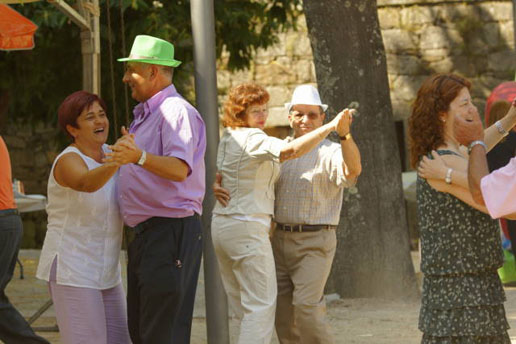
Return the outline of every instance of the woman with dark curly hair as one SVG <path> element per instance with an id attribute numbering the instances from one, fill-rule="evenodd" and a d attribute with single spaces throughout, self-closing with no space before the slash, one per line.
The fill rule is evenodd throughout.
<path id="1" fill-rule="evenodd" d="M 421 237 L 421 270 L 424 274 L 422 303 L 418 328 L 423 332 L 422 344 L 442 343 L 511 343 L 507 333 L 508 325 L 503 304 L 505 296 L 497 271 L 503 262 L 498 224 L 487 213 L 486 209 L 474 202 L 468 188 L 467 173 L 467 149 L 458 144 L 453 135 L 453 122 L 455 117 L 478 112 L 470 96 L 470 81 L 453 74 L 437 74 L 425 80 L 418 92 L 409 121 L 409 130 L 411 161 L 413 167 L 419 167 L 417 185 L 418 218 Z M 485 130 L 485 143 L 491 149 L 516 122 L 516 111 L 512 111 L 496 124 Z"/>
<path id="2" fill-rule="evenodd" d="M 213 242 L 224 286 L 232 312 L 238 338 L 232 343 L 269 343 L 273 334 L 277 292 L 275 266 L 269 233 L 274 206 L 274 185 L 279 175 L 279 162 L 299 157 L 315 148 L 330 132 L 351 125 L 351 111 L 345 109 L 330 122 L 290 142 L 267 136 L 263 131 L 268 114 L 267 109 L 269 94 L 263 87 L 253 84 L 242 84 L 232 89 L 225 104 L 224 115 L 222 121 L 226 128 L 219 144 L 217 160 L 217 166 L 222 178 L 222 186 L 229 191 L 231 198 L 225 204 L 217 203 L 213 211 L 212 228 Z"/>

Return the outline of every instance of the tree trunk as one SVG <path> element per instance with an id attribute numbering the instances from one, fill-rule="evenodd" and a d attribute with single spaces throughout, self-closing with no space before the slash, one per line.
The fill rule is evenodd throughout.
<path id="1" fill-rule="evenodd" d="M 328 288 L 344 297 L 373 297 L 404 298 L 418 295 L 413 265 L 411 260 L 407 225 L 401 178 L 401 167 L 391 107 L 385 53 L 377 13 L 376 1 L 364 0 L 345 1 L 341 0 L 304 0 L 304 6 L 308 29 L 314 56 L 316 74 L 323 101 L 330 105 L 329 118 L 352 102 L 359 103 L 359 114 L 353 123 L 352 133 L 361 153 L 363 170 L 357 185 L 357 191 L 346 191 L 338 232 L 338 247 Z"/>

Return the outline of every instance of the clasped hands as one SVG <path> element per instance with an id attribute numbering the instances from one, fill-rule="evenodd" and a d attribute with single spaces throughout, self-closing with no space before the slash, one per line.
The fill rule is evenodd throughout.
<path id="1" fill-rule="evenodd" d="M 116 142 L 115 144 L 109 146 L 111 152 L 106 153 L 106 155 L 103 161 L 104 163 L 116 166 L 120 166 L 126 164 L 139 162 L 138 161 L 142 153 L 142 151 L 135 142 L 134 138 L 134 134 L 130 134 L 123 126 L 121 130 L 122 135 Z"/>
<path id="2" fill-rule="evenodd" d="M 338 133 L 339 136 L 343 136 L 347 135 L 350 131 L 350 129 L 353 119 L 353 115 L 355 115 L 356 111 L 355 109 L 347 109 L 347 108 L 338 113 L 336 117 L 332 120 L 332 124 L 336 125 L 334 130 Z"/>

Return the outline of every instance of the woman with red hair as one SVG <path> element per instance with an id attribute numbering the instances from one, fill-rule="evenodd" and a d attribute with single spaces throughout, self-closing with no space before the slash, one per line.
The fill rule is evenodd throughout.
<path id="1" fill-rule="evenodd" d="M 118 163 L 102 163 L 109 150 L 106 144 L 109 128 L 105 102 L 96 95 L 83 91 L 77 91 L 66 98 L 58 109 L 58 120 L 61 128 L 73 141 L 54 161 L 48 181 L 48 226 L 37 270 L 37 277 L 48 282 L 63 343 L 129 344 L 130 340 L 127 326 L 126 303 L 121 278 L 119 259 L 123 224 L 115 194 L 117 172 L 119 168 Z"/>
<path id="2" fill-rule="evenodd" d="M 409 130 L 411 161 L 412 166 L 418 169 L 417 189 L 418 217 L 421 240 L 421 270 L 424 274 L 422 300 L 419 323 L 419 328 L 423 333 L 422 344 L 441 343 L 511 343 L 507 331 L 508 325 L 503 304 L 505 296 L 497 271 L 503 262 L 498 224 L 487 213 L 486 208 L 474 202 L 468 188 L 467 175 L 468 151 L 460 146 L 453 134 L 453 123 L 456 116 L 465 116 L 478 112 L 469 93 L 471 85 L 468 80 L 453 74 L 437 74 L 425 80 L 418 92 L 409 121 Z M 516 111 L 512 111 L 495 125 L 485 130 L 485 141 L 488 149 L 492 148 L 516 122 Z"/>
<path id="3" fill-rule="evenodd" d="M 351 123 L 351 111 L 345 109 L 330 122 L 290 142 L 267 136 L 263 131 L 268 116 L 267 105 L 269 94 L 263 87 L 253 84 L 242 84 L 232 89 L 225 104 L 222 122 L 226 128 L 219 144 L 217 160 L 217 166 L 222 178 L 222 187 L 228 190 L 231 197 L 228 202 L 217 203 L 213 211 L 212 228 L 212 238 L 223 282 L 235 323 L 238 338 L 233 343 L 269 343 L 273 334 L 277 292 L 275 266 L 269 234 L 274 207 L 274 185 L 279 175 L 279 162 L 299 157 L 315 148 L 330 132 Z"/>

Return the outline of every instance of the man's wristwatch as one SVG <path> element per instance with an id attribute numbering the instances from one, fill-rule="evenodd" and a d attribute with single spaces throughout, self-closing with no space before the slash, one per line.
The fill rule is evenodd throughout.
<path id="1" fill-rule="evenodd" d="M 146 151 L 142 150 L 142 153 L 137 163 L 139 166 L 143 166 L 146 160 Z"/>
<path id="2" fill-rule="evenodd" d="M 468 147 L 468 153 L 469 155 L 471 151 L 474 146 L 478 145 L 482 145 L 487 153 L 487 146 L 483 141 L 479 140 L 474 140 L 476 141 L 471 142 Z"/>
<path id="3" fill-rule="evenodd" d="M 339 136 L 340 140 L 343 141 L 349 140 L 351 138 L 351 134 L 349 131 L 347 134 L 343 136 Z"/>

